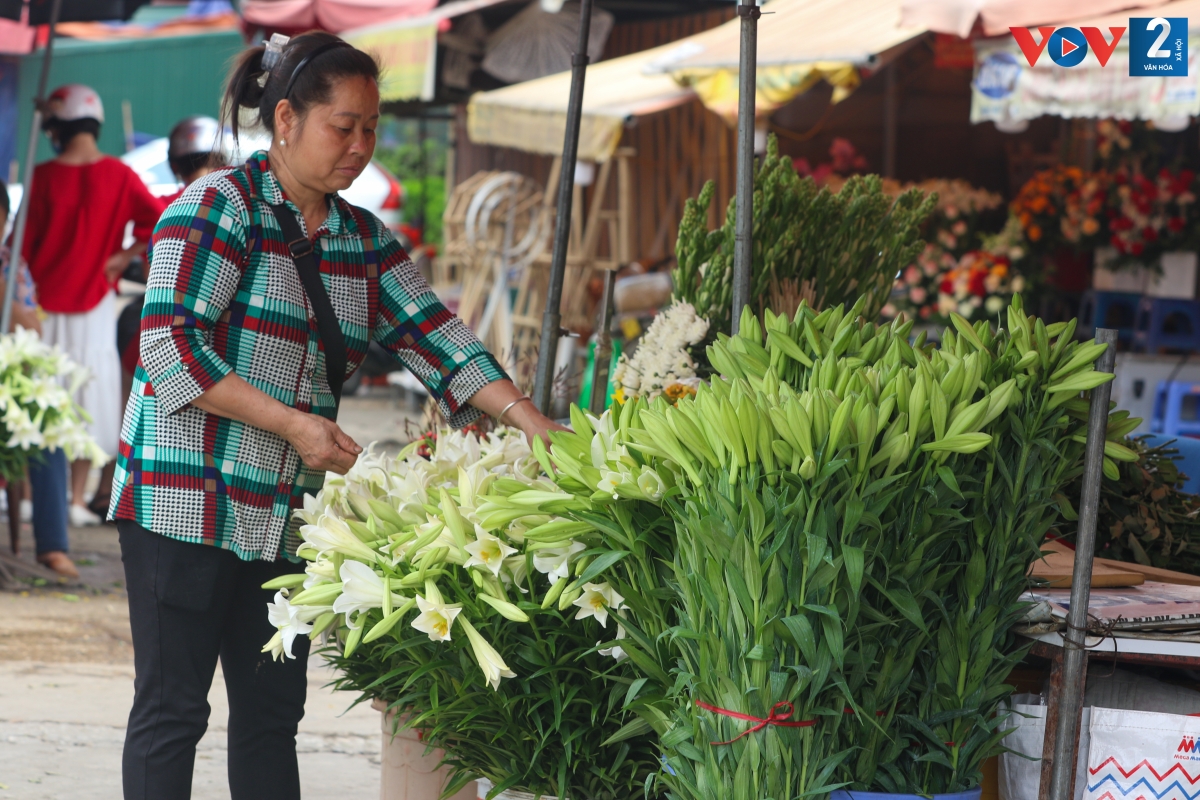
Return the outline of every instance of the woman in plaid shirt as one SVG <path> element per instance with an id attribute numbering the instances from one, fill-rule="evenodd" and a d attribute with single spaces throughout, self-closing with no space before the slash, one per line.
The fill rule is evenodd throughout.
<path id="1" fill-rule="evenodd" d="M 295 658 L 277 663 L 259 650 L 274 632 L 264 611 L 271 594 L 259 587 L 277 575 L 300 571 L 292 511 L 320 489 L 326 471 L 347 472 L 362 449 L 336 425 L 336 402 L 326 370 L 326 346 L 277 214 L 296 214 L 319 260 L 320 276 L 345 343 L 347 375 L 356 370 L 373 338 L 424 381 L 452 425 L 463 426 L 483 412 L 500 416 L 532 438 L 558 426 L 536 411 L 471 332 L 440 304 L 385 226 L 367 211 L 346 204 L 335 192 L 348 188 L 372 157 L 379 114 L 378 67 L 374 59 L 329 34 L 311 33 L 246 52 L 232 73 L 226 100 L 236 136 L 238 109 L 254 108 L 274 139 L 270 150 L 193 183 L 165 212 L 156 228 L 141 330 L 140 358 L 125 416 L 109 514 L 118 522 L 128 590 L 136 667 L 135 692 L 122 762 L 126 800 L 189 798 L 196 745 L 208 725 L 207 695 L 219 657 L 229 697 L 228 755 L 232 799 L 299 798 L 295 737 L 306 694 L 307 639 L 297 639 Z"/>

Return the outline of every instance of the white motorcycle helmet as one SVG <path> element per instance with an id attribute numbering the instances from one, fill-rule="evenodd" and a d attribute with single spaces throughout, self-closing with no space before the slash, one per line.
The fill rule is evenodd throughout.
<path id="1" fill-rule="evenodd" d="M 45 117 L 47 122 L 59 121 L 69 122 L 92 118 L 99 123 L 104 123 L 104 114 L 103 105 L 99 96 L 92 88 L 81 84 L 68 84 L 55 89 L 47 99 L 45 107 Z"/>
<path id="2" fill-rule="evenodd" d="M 171 131 L 169 136 L 168 159 L 174 161 L 188 156 L 218 152 L 222 136 L 221 126 L 216 119 L 205 116 L 191 116 L 178 123 Z"/>

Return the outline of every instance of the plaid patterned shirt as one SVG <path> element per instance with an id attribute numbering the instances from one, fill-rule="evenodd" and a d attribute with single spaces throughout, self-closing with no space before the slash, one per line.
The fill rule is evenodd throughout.
<path id="1" fill-rule="evenodd" d="M 231 372 L 285 405 L 332 419 L 337 415 L 316 323 L 283 234 L 268 205 L 285 201 L 264 153 L 259 152 L 241 168 L 221 170 L 193 184 L 163 213 L 152 239 L 152 259 L 142 319 L 140 356 L 122 428 L 109 517 L 130 520 L 167 537 L 230 549 L 243 559 L 275 560 L 299 545 L 291 512 L 322 487 L 325 473 L 303 465 L 296 451 L 279 435 L 198 409 L 190 403 Z M 452 425 L 464 426 L 480 414 L 466 402 L 487 384 L 507 376 L 470 330 L 443 307 L 380 220 L 334 195 L 326 221 L 314 236 L 322 276 L 346 341 L 349 375 L 361 364 L 372 338 L 384 346 L 428 387 Z"/>

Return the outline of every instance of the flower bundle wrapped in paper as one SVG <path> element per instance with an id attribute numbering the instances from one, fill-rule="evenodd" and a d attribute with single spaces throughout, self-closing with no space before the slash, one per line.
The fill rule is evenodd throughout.
<path id="1" fill-rule="evenodd" d="M 570 538 L 571 530 L 592 529 L 558 515 L 585 507 L 545 477 L 518 430 L 502 429 L 482 437 L 442 429 L 434 442 L 417 441 L 394 459 L 368 451 L 345 478 L 333 477 L 304 510 L 300 555 L 309 560 L 306 572 L 267 584 L 279 591 L 268 613 L 279 631 L 263 650 L 288 658 L 295 635 L 328 636 L 327 654 L 341 671 L 337 686 L 387 701 L 433 747 L 444 748 L 454 773 L 449 792 L 480 775 L 493 781 L 495 794 L 510 788 L 561 797 L 616 798 L 636 791 L 659 766 L 657 751 L 648 735 L 608 746 L 603 742 L 622 727 L 622 708 L 613 700 L 603 676 L 622 667 L 619 647 L 597 645 L 618 637 L 622 597 L 593 575 L 595 553 Z M 548 510 L 512 512 L 504 498 L 519 493 Z M 563 594 L 568 582 L 579 587 Z"/>
<path id="2" fill-rule="evenodd" d="M 10 480 L 23 479 L 28 459 L 38 450 L 63 448 L 70 459 L 87 459 L 103 462 L 109 457 L 100 450 L 87 430 L 88 415 L 72 399 L 74 394 L 89 378 L 88 370 L 75 364 L 60 350 L 46 344 L 33 332 L 19 328 L 12 334 L 0 337 L 0 443 L 0 476 Z"/>

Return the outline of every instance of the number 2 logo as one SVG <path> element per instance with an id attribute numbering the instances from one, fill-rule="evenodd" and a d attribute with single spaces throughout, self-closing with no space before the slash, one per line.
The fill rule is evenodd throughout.
<path id="1" fill-rule="evenodd" d="M 1129 28 L 1129 76 L 1155 77 L 1160 78 L 1188 76 L 1189 20 L 1185 17 L 1131 17 Z"/>
<path id="2" fill-rule="evenodd" d="M 1170 34 L 1171 30 L 1171 26 L 1167 19 L 1161 17 L 1157 17 L 1150 20 L 1147 24 L 1147 31 L 1153 31 L 1156 27 L 1160 31 L 1158 36 L 1150 46 L 1147 54 L 1147 58 L 1156 59 L 1165 59 L 1170 58 L 1171 52 L 1165 49 L 1161 49 L 1162 44 L 1166 41 Z"/>

